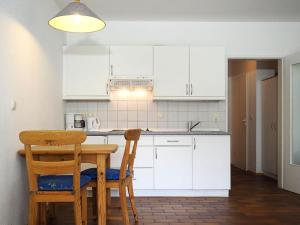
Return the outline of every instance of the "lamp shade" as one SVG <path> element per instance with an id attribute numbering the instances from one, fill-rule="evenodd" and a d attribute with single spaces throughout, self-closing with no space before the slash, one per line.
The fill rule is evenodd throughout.
<path id="1" fill-rule="evenodd" d="M 59 30 L 70 32 L 93 32 L 98 31 L 104 28 L 106 23 L 102 20 L 84 4 L 77 1 L 75 2 L 69 3 L 63 10 L 59 12 L 56 16 L 49 20 L 49 25 Z"/>

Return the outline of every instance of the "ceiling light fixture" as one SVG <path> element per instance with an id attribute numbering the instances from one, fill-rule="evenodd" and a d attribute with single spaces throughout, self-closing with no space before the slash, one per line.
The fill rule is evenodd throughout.
<path id="1" fill-rule="evenodd" d="M 93 32 L 98 31 L 104 28 L 106 23 L 102 20 L 84 4 L 79 1 L 81 0 L 75 0 L 75 1 L 68 4 L 63 10 L 59 12 L 56 16 L 49 20 L 49 25 L 55 28 L 56 29 L 68 32 Z"/>

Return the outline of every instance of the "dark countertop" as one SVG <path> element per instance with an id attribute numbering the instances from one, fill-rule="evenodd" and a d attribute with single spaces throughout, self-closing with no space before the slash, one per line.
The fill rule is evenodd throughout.
<path id="1" fill-rule="evenodd" d="M 229 132 L 221 131 L 194 131 L 190 132 L 184 131 L 142 131 L 142 135 L 230 135 L 230 133 Z M 118 135 L 123 135 L 125 131 L 88 131 L 86 132 L 88 136 L 99 136 Z"/>

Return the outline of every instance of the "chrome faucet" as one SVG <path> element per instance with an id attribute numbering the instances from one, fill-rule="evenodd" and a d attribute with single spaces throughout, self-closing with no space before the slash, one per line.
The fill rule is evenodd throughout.
<path id="1" fill-rule="evenodd" d="M 197 126 L 202 122 L 200 121 L 196 121 L 198 122 L 192 121 L 188 121 L 188 132 L 190 132 Z"/>

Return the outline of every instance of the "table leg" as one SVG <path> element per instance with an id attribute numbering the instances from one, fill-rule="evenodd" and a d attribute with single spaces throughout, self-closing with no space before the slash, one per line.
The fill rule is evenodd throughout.
<path id="1" fill-rule="evenodd" d="M 110 189 L 106 189 L 106 199 L 107 207 L 111 207 L 111 191 Z M 110 168 L 110 155 L 108 155 L 106 159 L 106 168 Z"/>
<path id="2" fill-rule="evenodd" d="M 106 178 L 105 174 L 106 170 L 106 156 L 104 155 L 97 155 L 97 201 L 98 221 L 98 225 L 106 225 Z"/>

